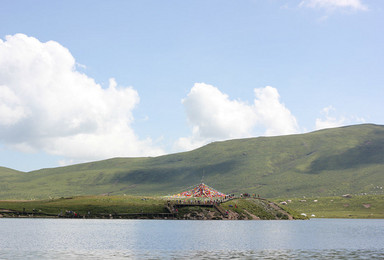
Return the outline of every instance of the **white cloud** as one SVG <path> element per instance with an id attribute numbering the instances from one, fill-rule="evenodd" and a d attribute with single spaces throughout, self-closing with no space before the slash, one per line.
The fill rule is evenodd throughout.
<path id="1" fill-rule="evenodd" d="M 26 116 L 26 112 L 22 106 L 20 100 L 13 91 L 6 86 L 0 86 L 0 124 L 5 125 L 3 126 L 11 125 L 15 123 Z"/>
<path id="2" fill-rule="evenodd" d="M 43 43 L 35 38 L 20 34 L 12 36 L 7 36 L 5 41 L 0 40 L 0 140 L 8 145 L 23 151 L 35 151 L 42 150 L 49 153 L 63 156 L 69 161 L 77 161 L 92 160 L 120 156 L 140 156 L 157 155 L 163 153 L 161 149 L 154 147 L 150 139 L 140 140 L 134 132 L 131 126 L 134 120 L 132 111 L 139 102 L 139 94 L 131 87 L 119 87 L 114 79 L 110 79 L 109 86 L 104 88 L 98 84 L 91 78 L 75 69 L 79 66 L 70 52 L 58 43 L 53 41 Z"/>
<path id="3" fill-rule="evenodd" d="M 359 0 L 303 0 L 300 4 L 299 6 L 303 6 L 313 8 L 320 8 L 328 10 L 342 9 L 346 9 L 364 11 L 368 10 L 368 8 Z"/>
<path id="4" fill-rule="evenodd" d="M 182 101 L 185 107 L 189 121 L 197 127 L 194 131 L 198 131 L 201 136 L 209 138 L 217 137 L 221 139 L 222 138 L 232 137 L 249 134 L 252 128 L 254 119 L 254 113 L 251 107 L 240 101 L 234 100 L 230 100 L 228 96 L 224 94 L 214 87 L 203 83 L 197 83 L 191 90 L 187 98 Z"/>
<path id="5" fill-rule="evenodd" d="M 323 118 L 317 118 L 315 124 L 316 131 L 321 129 L 339 127 L 356 123 L 363 123 L 365 122 L 364 118 L 355 117 L 335 116 L 336 110 L 334 107 L 330 105 L 330 106 L 323 108 L 322 111 Z"/>
<path id="6" fill-rule="evenodd" d="M 277 89 L 269 86 L 264 88 L 254 89 L 256 97 L 254 104 L 254 109 L 258 118 L 258 122 L 266 128 L 266 135 L 270 136 L 275 135 L 283 135 L 290 134 L 298 132 L 298 126 L 297 122 L 295 118 L 287 108 L 280 101 L 280 97 Z"/>
<path id="7" fill-rule="evenodd" d="M 230 100 L 229 97 L 214 86 L 202 83 L 196 83 L 193 87 L 188 95 L 182 102 L 185 108 L 188 120 L 192 128 L 192 136 L 180 138 L 175 145 L 179 149 L 192 149 L 213 141 L 254 136 L 255 128 L 260 127 L 265 128 L 265 135 L 277 135 L 297 133 L 298 129 L 296 119 L 284 105 L 280 103 L 278 91 L 274 88 L 269 86 L 264 88 L 255 89 L 255 97 L 254 104 L 250 105 L 238 100 Z"/>

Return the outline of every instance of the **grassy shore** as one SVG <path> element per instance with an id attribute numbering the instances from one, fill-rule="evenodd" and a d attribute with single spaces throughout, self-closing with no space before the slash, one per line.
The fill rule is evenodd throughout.
<path id="1" fill-rule="evenodd" d="M 163 197 L 114 196 L 80 196 L 66 198 L 43 200 L 15 201 L 0 201 L 0 216 L 5 217 L 67 217 L 102 218 L 106 217 L 119 218 L 162 218 L 185 219 L 232 219 L 236 220 L 247 219 L 292 219 L 291 215 L 269 201 L 249 198 L 245 199 L 236 199 L 217 205 L 201 203 L 201 206 L 193 200 L 183 202 L 177 208 L 177 212 L 175 205 L 176 201 L 172 201 L 169 205 L 168 200 Z"/>
<path id="2" fill-rule="evenodd" d="M 287 218 L 302 219 L 301 212 L 312 218 L 384 218 L 384 195 L 367 195 L 365 196 L 353 196 L 350 198 L 336 197 L 303 198 L 289 199 L 285 198 L 281 199 L 274 199 L 275 205 L 271 204 L 269 200 L 247 199 L 237 199 L 226 202 L 220 205 L 224 211 L 228 211 L 237 219 L 255 219 L 255 215 L 258 219 L 289 219 Z M 80 196 L 74 197 L 44 200 L 14 201 L 6 200 L 0 201 L 0 216 L 6 217 L 19 216 L 39 216 L 44 217 L 49 216 L 53 217 L 62 216 L 73 217 L 74 212 L 79 217 L 96 217 L 112 215 L 135 214 L 164 214 L 169 212 L 166 208 L 167 200 L 162 197 L 128 196 Z M 194 215 L 201 211 L 213 212 L 214 209 L 205 208 L 201 210 L 197 205 L 194 207 L 180 209 L 178 218 L 185 218 L 181 215 Z M 281 205 L 282 200 L 288 203 L 286 205 Z M 217 219 L 217 213 L 213 219 Z M 282 211 L 278 208 L 285 209 Z"/>
<path id="3" fill-rule="evenodd" d="M 78 197 L 74 197 L 46 200 L 16 201 L 0 201 L 0 209 L 21 212 L 25 212 L 31 214 L 36 213 L 40 215 L 65 215 L 66 212 L 75 212 L 79 215 L 112 214 L 119 213 L 166 213 L 164 205 L 165 204 L 164 200 L 160 198 L 150 197 L 120 196 L 82 196 Z"/>
<path id="4" fill-rule="evenodd" d="M 324 197 L 302 198 L 297 198 L 291 199 L 285 198 L 275 199 L 273 200 L 284 208 L 289 208 L 301 213 L 303 213 L 312 218 L 361 218 L 365 219 L 384 218 L 384 195 L 360 195 L 362 196 L 341 197 L 343 196 L 333 197 Z M 284 201 L 288 203 L 286 206 L 279 204 Z"/>

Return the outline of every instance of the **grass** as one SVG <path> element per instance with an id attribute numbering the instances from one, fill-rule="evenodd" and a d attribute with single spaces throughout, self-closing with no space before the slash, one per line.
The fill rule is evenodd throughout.
<path id="1" fill-rule="evenodd" d="M 220 191 L 227 193 L 256 193 L 265 198 L 315 196 L 324 197 L 352 193 L 384 194 L 377 186 L 384 187 L 384 126 L 372 125 L 358 125 L 348 127 L 328 129 L 305 134 L 275 137 L 262 137 L 215 142 L 190 152 L 180 153 L 151 158 L 118 158 L 95 162 L 28 172 L 19 172 L 0 167 L 0 199 L 43 199 L 76 196 L 108 194 L 113 195 L 149 195 L 153 196 L 173 194 L 190 186 L 199 183 L 204 175 L 204 182 Z"/>
<path id="2" fill-rule="evenodd" d="M 258 217 L 262 220 L 284 219 L 288 219 L 288 215 L 283 212 L 277 210 L 269 205 L 269 201 L 249 198 L 247 199 L 237 199 L 221 204 L 221 205 L 225 210 L 232 211 L 244 216 L 248 217 L 248 219 L 252 219 L 251 214 Z M 299 214 L 297 214 L 293 209 L 286 208 L 285 211 L 292 215 L 293 215 L 294 219 L 306 219 Z"/>
<path id="3" fill-rule="evenodd" d="M 178 208 L 178 213 L 177 218 L 180 219 L 186 219 L 184 218 L 191 219 L 189 218 L 196 219 L 220 219 L 221 216 L 219 212 L 212 208 L 195 206 L 191 206 L 187 207 L 182 207 Z M 207 215 L 212 214 L 214 214 L 212 218 Z"/>
<path id="4" fill-rule="evenodd" d="M 378 218 L 384 218 L 384 195 L 363 195 L 359 196 L 353 196 L 350 198 L 345 198 L 340 196 L 334 197 L 325 197 L 299 198 L 291 199 L 292 203 L 288 203 L 287 207 L 301 213 L 305 213 L 309 218 L 313 215 L 317 218 L 365 218 L 369 219 Z M 285 198 L 286 199 L 274 199 L 276 203 L 289 200 Z"/>
<path id="5" fill-rule="evenodd" d="M 45 200 L 17 201 L 0 201 L 0 210 L 12 210 L 20 212 L 37 213 L 56 216 L 67 211 L 71 211 L 76 212 L 81 215 L 94 214 L 145 213 L 168 213 L 165 209 L 166 200 L 160 197 L 124 196 L 81 196 L 75 197 Z M 291 200 L 287 206 L 279 205 L 296 219 L 305 219 L 299 214 L 304 213 L 311 217 L 312 213 L 318 218 L 384 218 L 384 195 L 368 195 L 364 196 L 352 196 L 352 198 L 334 197 L 318 197 L 302 199 L 296 198 Z M 286 219 L 281 213 L 270 207 L 266 201 L 255 199 L 237 199 L 221 204 L 222 209 L 234 211 L 245 218 L 251 219 L 250 214 L 255 215 L 262 219 Z M 196 207 L 184 207 L 178 209 L 181 216 L 188 213 L 206 213 L 214 209 L 195 206 Z M 286 198 L 273 200 L 277 203 L 289 200 Z"/>
<path id="6" fill-rule="evenodd" d="M 237 199 L 221 204 L 224 209 L 233 211 L 239 214 L 249 215 L 247 212 L 259 217 L 260 219 L 265 220 L 275 219 L 275 215 L 273 211 L 267 207 L 266 206 L 263 202 L 259 200 L 249 199 Z"/>
<path id="7" fill-rule="evenodd" d="M 79 197 L 74 197 L 49 200 L 21 201 L 0 201 L 0 209 L 9 209 L 21 212 L 25 211 L 29 213 L 36 212 L 58 215 L 57 214 L 67 211 L 72 211 L 84 215 L 88 213 L 95 214 L 105 213 L 109 214 L 118 213 L 167 213 L 164 207 L 165 201 L 159 198 L 147 197 L 123 196 L 81 196 Z"/>
<path id="8" fill-rule="evenodd" d="M 63 215 L 68 211 L 75 212 L 81 216 L 88 215 L 93 216 L 101 214 L 141 213 L 168 213 L 165 209 L 166 200 L 162 198 L 150 197 L 122 196 L 82 196 L 78 197 L 74 197 L 49 200 L 23 201 L 0 201 L 0 210 L 11 210 L 19 212 L 25 212 L 30 214 L 34 213 L 51 216 Z M 220 204 L 224 209 L 236 212 L 240 215 L 240 219 L 253 219 L 250 214 L 258 216 L 261 219 L 276 219 L 276 215 L 280 219 L 285 219 L 279 212 L 269 207 L 267 202 L 253 199 L 237 199 L 232 201 Z M 222 215 L 213 208 L 207 207 L 201 207 L 197 206 L 191 206 L 178 208 L 178 218 L 183 218 L 188 215 L 191 217 L 204 217 L 211 213 L 214 213 L 213 219 L 220 219 Z M 238 205 L 233 207 L 229 205 Z"/>

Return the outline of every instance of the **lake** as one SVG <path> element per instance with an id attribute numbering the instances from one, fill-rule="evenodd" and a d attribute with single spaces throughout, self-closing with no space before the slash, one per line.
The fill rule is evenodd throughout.
<path id="1" fill-rule="evenodd" d="M 170 220 L 105 220 L 73 219 L 23 219 L 19 218 L 9 219 L 0 219 L 0 259 L 125 259 L 129 258 L 140 259 L 189 259 L 193 258 L 210 259 L 361 259 L 384 259 L 384 220 L 326 219 L 314 219 L 306 221 L 204 221 Z"/>

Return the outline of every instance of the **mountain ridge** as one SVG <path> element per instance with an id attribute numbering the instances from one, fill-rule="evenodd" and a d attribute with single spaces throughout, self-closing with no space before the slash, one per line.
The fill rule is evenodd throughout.
<path id="1" fill-rule="evenodd" d="M 175 193 L 202 180 L 217 189 L 227 193 L 240 193 L 244 192 L 260 194 L 265 197 L 294 196 L 329 196 L 347 193 L 369 193 L 380 192 L 372 186 L 384 185 L 384 125 L 364 124 L 319 130 L 310 133 L 271 137 L 258 137 L 214 142 L 191 151 L 154 157 L 118 158 L 54 168 L 49 168 L 28 172 L 21 172 L 6 168 L 0 168 L 0 199 L 22 199 L 101 194 L 165 195 Z"/>

